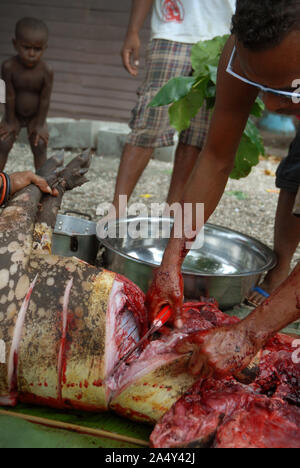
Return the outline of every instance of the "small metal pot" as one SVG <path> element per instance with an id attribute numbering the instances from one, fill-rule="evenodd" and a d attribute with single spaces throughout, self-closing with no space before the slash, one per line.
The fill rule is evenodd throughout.
<path id="1" fill-rule="evenodd" d="M 203 296 L 216 298 L 223 310 L 229 309 L 242 302 L 251 289 L 264 273 L 275 267 L 276 263 L 276 257 L 273 251 L 256 239 L 226 228 L 207 224 L 204 231 L 204 244 L 202 248 L 191 251 L 184 262 L 182 271 L 184 280 L 185 297 L 189 299 L 196 299 Z M 104 256 L 105 267 L 115 272 L 122 274 L 133 281 L 146 293 L 152 280 L 154 269 L 161 264 L 164 251 L 168 242 L 168 238 L 155 238 L 151 237 L 153 229 L 167 232 L 164 224 L 168 224 L 169 234 L 172 226 L 170 219 L 152 218 L 136 218 L 117 221 L 117 231 L 128 232 L 130 223 L 136 224 L 139 222 L 144 225 L 144 235 L 134 239 L 129 236 L 125 238 L 113 238 L 99 239 L 106 249 Z"/>
<path id="2" fill-rule="evenodd" d="M 96 236 L 96 223 L 91 221 L 91 216 L 75 211 L 71 210 L 57 216 L 56 224 L 53 235 L 52 246 L 52 252 L 54 255 L 58 255 L 66 257 L 76 257 L 92 265 L 95 263 L 99 247 L 99 242 Z M 74 214 L 88 218 L 89 220 L 67 215 L 68 214 Z"/>

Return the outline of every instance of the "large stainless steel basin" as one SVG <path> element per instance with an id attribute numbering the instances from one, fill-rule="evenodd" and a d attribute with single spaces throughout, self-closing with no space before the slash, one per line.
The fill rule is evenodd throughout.
<path id="1" fill-rule="evenodd" d="M 204 231 L 204 244 L 202 248 L 190 251 L 183 265 L 183 272 L 185 291 L 185 297 L 191 299 L 197 299 L 201 296 L 213 297 L 217 299 L 222 309 L 226 310 L 242 302 L 251 289 L 263 274 L 276 266 L 276 257 L 272 250 L 257 240 L 243 234 L 218 226 L 207 224 Z M 117 231 L 127 229 L 130 223 L 142 223 L 145 231 L 145 222 L 148 221 L 148 234 L 134 239 L 130 237 L 124 238 L 114 238 L 98 239 L 107 248 L 104 257 L 106 267 L 113 271 L 124 275 L 138 285 L 146 292 L 151 282 L 153 271 L 161 262 L 168 241 L 167 237 L 157 239 L 150 237 L 154 227 L 160 231 L 170 225 L 170 219 L 152 218 L 136 218 L 117 221 Z"/>

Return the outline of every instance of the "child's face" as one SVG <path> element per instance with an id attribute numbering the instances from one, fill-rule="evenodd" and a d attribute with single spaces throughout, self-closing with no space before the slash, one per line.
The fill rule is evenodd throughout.
<path id="1" fill-rule="evenodd" d="M 31 69 L 35 68 L 40 61 L 47 47 L 47 40 L 41 35 L 27 34 L 22 38 L 14 39 L 13 42 L 15 48 L 17 52 L 22 64 L 27 68 Z"/>

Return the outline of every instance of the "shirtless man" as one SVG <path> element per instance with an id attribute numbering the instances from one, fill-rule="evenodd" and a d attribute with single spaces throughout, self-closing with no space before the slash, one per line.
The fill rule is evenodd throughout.
<path id="1" fill-rule="evenodd" d="M 207 140 L 193 174 L 186 188 L 182 203 L 192 203 L 194 207 L 199 202 L 205 203 L 205 223 L 216 208 L 223 193 L 233 166 L 237 149 L 254 101 L 260 92 L 267 108 L 272 111 L 283 114 L 300 115 L 300 93 L 298 87 L 300 72 L 300 0 L 237 0 L 237 7 L 233 22 L 233 34 L 226 45 L 221 58 L 218 74 L 216 106 L 212 118 Z M 291 323 L 300 318 L 300 263 L 294 271 L 272 295 L 247 318 L 234 327 L 226 327 L 202 333 L 197 333 L 181 345 L 182 352 L 194 351 L 190 364 L 191 371 L 196 374 L 201 373 L 204 368 L 212 368 L 219 374 L 232 374 L 246 367 L 258 350 L 276 333 Z M 161 265 L 157 270 L 147 297 L 151 323 L 163 305 L 169 304 L 174 312 L 174 322 L 180 329 L 183 298 L 183 279 L 181 273 L 182 264 L 188 252 L 187 243 L 192 237 L 177 238 L 173 235 L 169 242 Z M 286 229 L 295 233 L 295 229 L 291 219 L 286 214 Z M 186 225 L 184 231 L 189 233 L 196 224 L 195 213 L 192 225 Z"/>
<path id="2" fill-rule="evenodd" d="M 46 162 L 47 156 L 48 134 L 46 122 L 53 82 L 53 70 L 41 59 L 47 47 L 48 37 L 48 28 L 42 21 L 32 18 L 24 18 L 17 23 L 13 44 L 17 55 L 5 61 L 2 66 L 2 78 L 6 84 L 6 103 L 4 119 L 0 125 L 0 171 L 4 170 L 8 155 L 13 146 L 17 136 L 23 127 L 27 128 L 29 140 L 34 157 L 35 170 L 37 170 Z"/>

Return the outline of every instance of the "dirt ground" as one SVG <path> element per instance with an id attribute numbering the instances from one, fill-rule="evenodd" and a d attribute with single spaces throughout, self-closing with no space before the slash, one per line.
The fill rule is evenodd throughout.
<path id="1" fill-rule="evenodd" d="M 275 173 L 280 160 L 273 157 L 262 159 L 259 164 L 246 179 L 237 180 L 229 180 L 225 193 L 216 211 L 209 221 L 214 224 L 225 226 L 256 238 L 273 248 L 273 240 L 274 221 L 278 197 L 278 191 L 275 186 Z M 120 160 L 107 157 L 98 157 L 94 156 L 91 168 L 87 176 L 90 181 L 82 187 L 75 190 L 65 195 L 62 211 L 71 209 L 90 214 L 94 220 L 99 219 L 96 215 L 98 204 L 112 201 L 116 176 Z M 151 161 L 136 189 L 131 201 L 144 203 L 148 206 L 154 202 L 162 202 L 166 199 L 172 171 L 172 164 L 158 161 Z M 12 149 L 6 169 L 8 173 L 28 169 L 33 169 L 33 159 L 29 147 L 25 145 L 18 144 Z M 293 267 L 300 259 L 300 245 L 293 259 Z M 66 161 L 74 157 L 75 153 L 66 152 Z M 53 153 L 50 149 L 49 156 Z"/>

